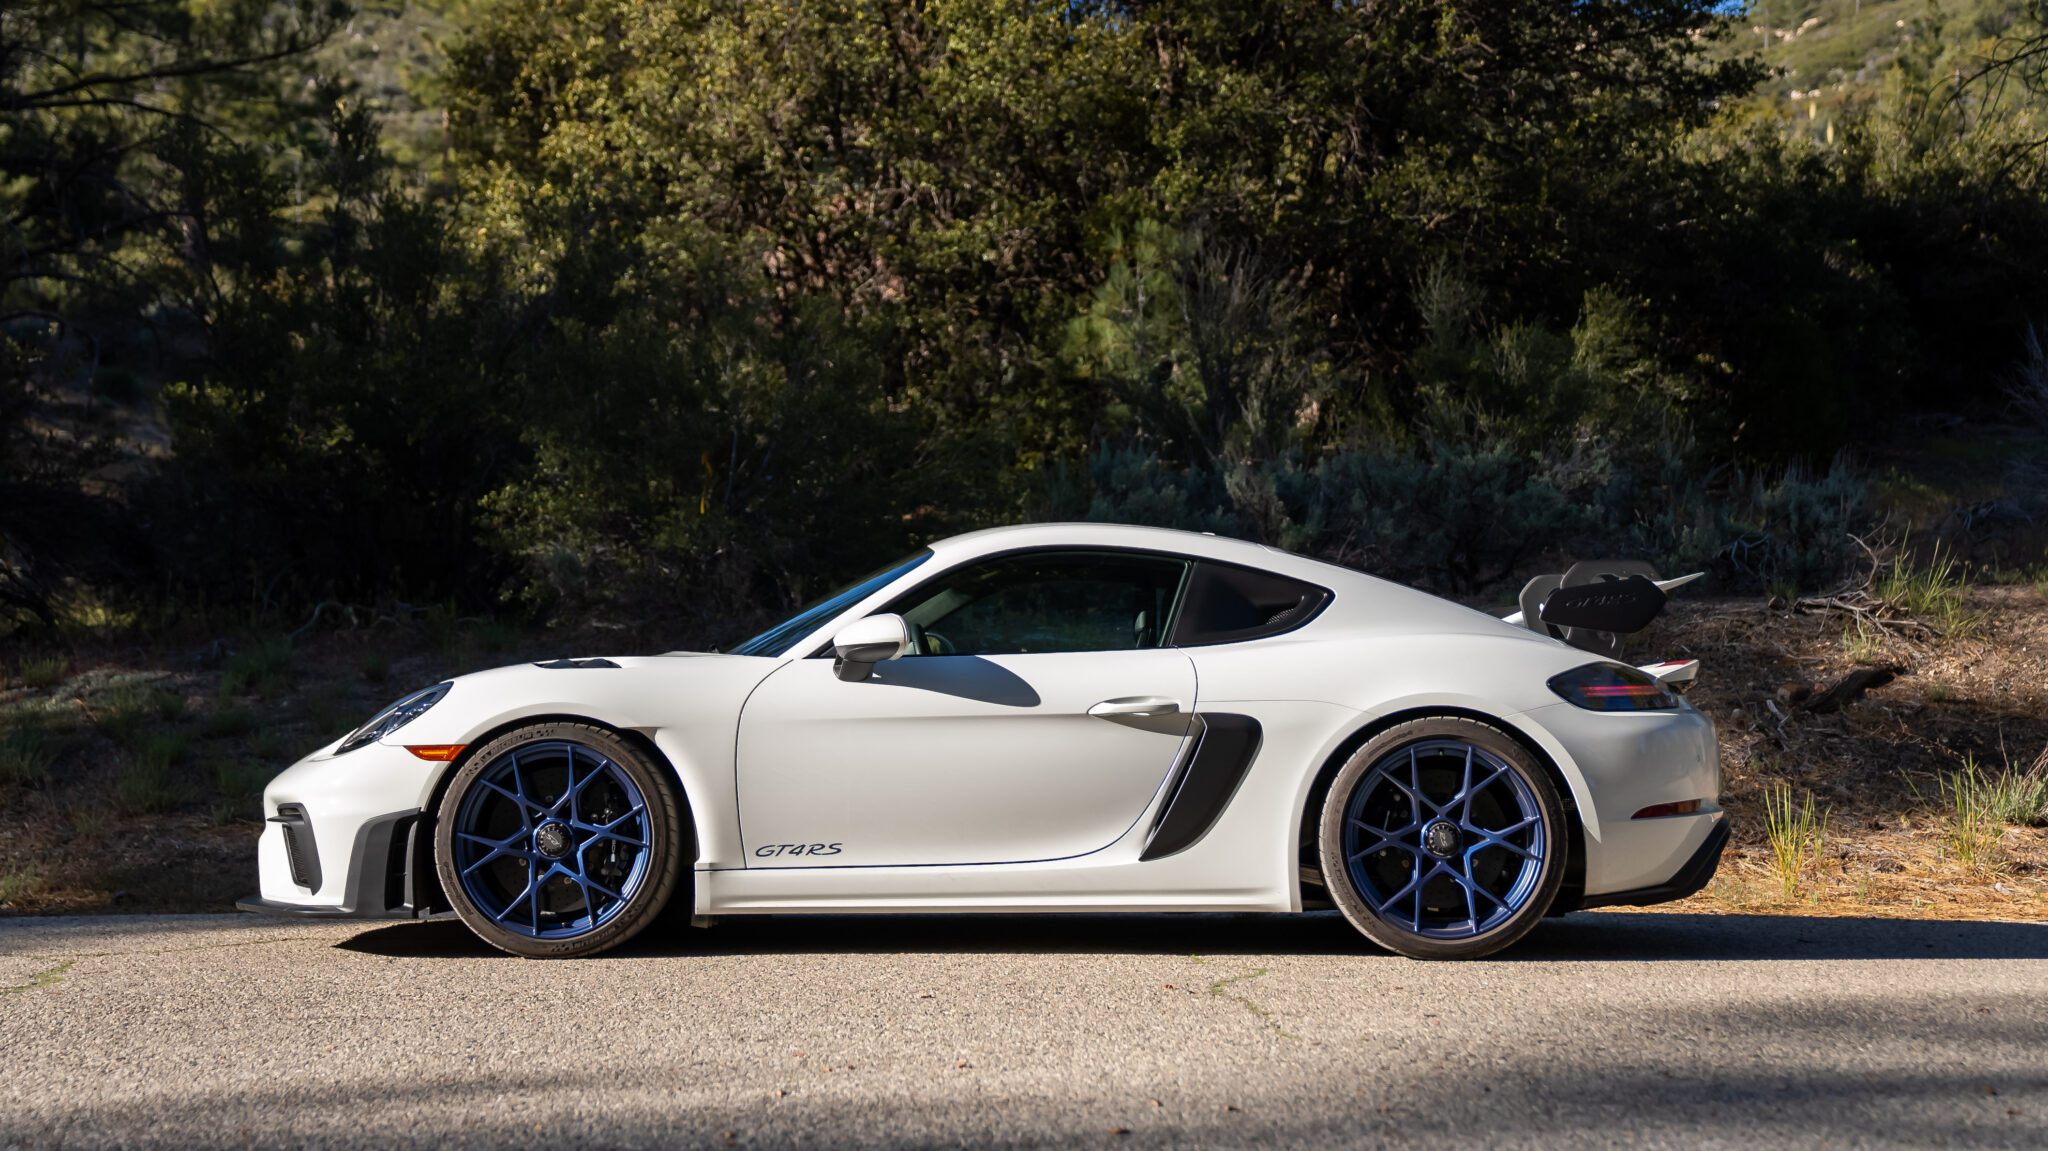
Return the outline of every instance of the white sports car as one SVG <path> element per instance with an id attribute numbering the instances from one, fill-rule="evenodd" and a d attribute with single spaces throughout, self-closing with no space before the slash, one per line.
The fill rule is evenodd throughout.
<path id="1" fill-rule="evenodd" d="M 1708 882 L 1727 838 L 1713 725 L 1677 694 L 1696 669 L 1692 661 L 1633 667 L 1608 657 L 1664 603 L 1663 589 L 1640 564 L 1586 565 L 1530 583 L 1520 612 L 1501 620 L 1377 578 L 1246 542 L 1158 529 L 1083 524 L 1018 526 L 949 538 L 863 578 L 720 654 L 564 659 L 469 674 L 410 694 L 282 773 L 267 788 L 255 911 L 304 916 L 411 918 L 452 912 L 490 944 L 527 957 L 586 956 L 628 940 L 677 899 L 701 925 L 723 916 L 773 913 L 1295 911 L 1334 904 L 1370 940 L 1409 957 L 1473 957 L 1513 943 L 1542 917 L 1598 904 L 1646 904 L 1685 897 Z"/>

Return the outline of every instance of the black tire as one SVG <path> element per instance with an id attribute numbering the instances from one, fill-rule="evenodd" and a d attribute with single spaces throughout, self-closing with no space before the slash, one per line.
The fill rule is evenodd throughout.
<path id="1" fill-rule="evenodd" d="M 1332 782 L 1319 819 L 1319 855 L 1325 881 L 1335 903 L 1353 926 L 1373 942 L 1393 952 L 1415 959 L 1469 959 L 1491 954 L 1517 941 L 1541 920 L 1555 900 L 1564 875 L 1569 841 L 1566 812 L 1548 772 L 1524 746 L 1497 728 L 1471 719 L 1440 717 L 1404 722 L 1373 737 L 1347 760 Z M 1476 912 L 1468 913 L 1463 934 L 1447 937 L 1456 927 L 1418 931 L 1374 910 L 1347 858 L 1344 834 L 1355 792 L 1364 784 L 1408 790 L 1395 780 L 1373 776 L 1375 767 L 1404 751 L 1428 748 L 1438 756 L 1452 743 L 1477 749 L 1505 765 L 1527 790 L 1510 792 L 1533 802 L 1538 814 L 1526 818 L 1541 828 L 1541 839 L 1525 838 L 1522 846 L 1541 849 L 1532 882 L 1507 849 L 1483 848 L 1501 853 L 1492 865 L 1503 875 L 1508 865 L 1517 869 L 1513 891 L 1522 891 L 1520 906 L 1489 909 L 1500 920 L 1482 924 Z M 1415 847 L 1391 846 L 1360 867 L 1388 866 L 1383 861 L 1392 851 L 1413 855 L 1415 871 L 1457 856 L 1430 856 L 1424 832 L 1417 831 Z M 1448 878 L 1451 892 L 1478 908 L 1483 897 L 1468 897 L 1455 875 L 1423 883 L 1414 896 L 1412 919 L 1424 919 L 1424 895 Z M 1425 813 L 1414 818 L 1417 825 L 1439 821 L 1442 817 Z M 1407 901 L 1388 898 L 1383 902 L 1391 912 Z M 1464 857 L 1467 876 L 1472 874 L 1471 856 Z M 1376 824 L 1360 834 L 1379 834 Z M 1455 853 L 1462 844 L 1454 839 L 1449 849 Z M 1393 854 L 1396 868 L 1402 856 Z"/>
<path id="2" fill-rule="evenodd" d="M 468 757 L 447 788 L 436 816 L 435 860 L 444 893 L 460 919 L 482 940 L 504 951 L 529 958 L 569 958 L 595 955 L 628 941 L 657 919 L 681 888 L 687 897 L 683 847 L 686 809 L 672 776 L 636 747 L 606 729 L 586 724 L 549 722 L 517 729 L 493 740 Z M 487 769 L 510 751 L 547 743 L 575 744 L 608 760 L 627 776 L 644 801 L 647 824 L 647 871 L 625 902 L 594 928 L 569 938 L 540 938 L 507 928 L 477 906 L 457 873 L 455 842 L 458 820 L 466 798 Z"/>

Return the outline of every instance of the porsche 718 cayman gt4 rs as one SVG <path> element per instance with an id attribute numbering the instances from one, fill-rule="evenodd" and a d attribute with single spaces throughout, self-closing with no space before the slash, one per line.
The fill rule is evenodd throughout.
<path id="1" fill-rule="evenodd" d="M 1636 564 L 1585 565 L 1531 582 L 1518 613 L 1503 620 L 1343 568 L 1216 536 L 1109 525 L 1030 525 L 948 538 L 860 580 L 720 653 L 553 660 L 470 674 L 414 692 L 285 771 L 267 787 L 256 911 L 305 916 L 412 918 L 451 912 L 492 945 L 526 956 L 587 956 L 627 940 L 678 899 L 698 923 L 747 913 L 1293 911 L 1331 904 L 1372 941 L 1407 956 L 1456 959 L 1509 945 L 1548 913 L 1682 898 L 1707 883 L 1727 838 L 1713 725 L 1679 694 L 1696 664 L 1619 662 L 1619 635 L 1646 625 L 1670 587 Z"/>

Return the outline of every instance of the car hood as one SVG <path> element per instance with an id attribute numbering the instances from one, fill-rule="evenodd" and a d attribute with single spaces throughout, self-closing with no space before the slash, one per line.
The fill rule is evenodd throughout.
<path id="1" fill-rule="evenodd" d="M 553 717 L 585 717 L 619 728 L 649 730 L 693 723 L 733 723 L 747 694 L 783 661 L 774 658 L 698 653 L 671 653 L 653 656 L 572 657 L 504 666 L 455 677 L 448 695 L 431 710 L 393 734 L 386 742 L 411 745 L 468 743 L 514 722 Z"/>

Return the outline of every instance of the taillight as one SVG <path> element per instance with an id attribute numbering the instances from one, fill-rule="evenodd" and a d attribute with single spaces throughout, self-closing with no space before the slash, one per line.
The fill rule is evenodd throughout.
<path id="1" fill-rule="evenodd" d="M 1677 709 L 1680 705 L 1678 697 L 1653 676 L 1634 668 L 1612 663 L 1593 663 L 1553 676 L 1548 682 L 1550 689 L 1563 699 L 1581 708 L 1604 712 L 1633 712 Z"/>

